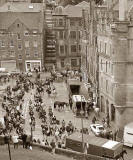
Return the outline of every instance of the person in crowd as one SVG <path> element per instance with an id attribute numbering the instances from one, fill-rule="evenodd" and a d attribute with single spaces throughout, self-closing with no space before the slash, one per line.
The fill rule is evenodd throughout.
<path id="1" fill-rule="evenodd" d="M 23 148 L 26 148 L 26 144 L 27 136 L 24 132 L 22 135 Z"/>
<path id="2" fill-rule="evenodd" d="M 19 143 L 18 138 L 19 138 L 18 135 L 14 135 L 13 134 L 12 139 L 14 145 L 14 149 L 17 149 L 18 147 L 18 141 Z"/>
<path id="3" fill-rule="evenodd" d="M 54 140 L 53 138 L 50 144 L 50 145 L 52 149 L 52 155 L 55 151 L 55 149 L 56 145 Z"/>

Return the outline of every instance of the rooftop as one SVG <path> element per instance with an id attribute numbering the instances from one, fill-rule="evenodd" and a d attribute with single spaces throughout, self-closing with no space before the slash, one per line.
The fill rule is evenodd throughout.
<path id="1" fill-rule="evenodd" d="M 19 3 L 15 2 L 17 3 L 13 2 L 15 3 L 9 2 L 6 3 L 0 7 L 0 12 L 41 12 L 42 8 L 43 7 L 41 3 L 25 3 L 21 2 Z"/>

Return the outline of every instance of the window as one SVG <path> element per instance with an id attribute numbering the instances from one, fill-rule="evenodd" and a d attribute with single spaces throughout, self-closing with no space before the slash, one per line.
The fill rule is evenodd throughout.
<path id="1" fill-rule="evenodd" d="M 81 52 L 81 45 L 79 45 L 79 52 Z"/>
<path id="2" fill-rule="evenodd" d="M 10 57 L 15 57 L 15 52 L 14 51 L 10 51 Z"/>
<path id="3" fill-rule="evenodd" d="M 30 53 L 29 50 L 26 50 L 25 53 L 26 57 L 30 57 Z"/>
<path id="4" fill-rule="evenodd" d="M 59 39 L 63 39 L 63 35 L 64 35 L 63 31 L 60 31 L 59 34 Z"/>
<path id="5" fill-rule="evenodd" d="M 66 44 L 65 46 L 65 52 L 66 54 L 68 50 L 68 46 Z"/>
<path id="6" fill-rule="evenodd" d="M 113 76 L 113 64 L 111 64 L 111 73 Z"/>
<path id="7" fill-rule="evenodd" d="M 37 45 L 37 41 L 34 41 L 33 43 L 33 47 L 37 48 L 38 44 Z"/>
<path id="8" fill-rule="evenodd" d="M 18 29 L 20 26 L 20 24 L 17 24 Z"/>
<path id="9" fill-rule="evenodd" d="M 78 31 L 79 37 L 80 40 L 82 37 L 82 31 Z"/>
<path id="10" fill-rule="evenodd" d="M 106 74 L 108 71 L 108 62 L 106 60 Z"/>
<path id="11" fill-rule="evenodd" d="M 61 67 L 65 67 L 65 63 L 63 58 L 61 61 Z"/>
<path id="12" fill-rule="evenodd" d="M 110 52 L 109 52 L 111 56 L 112 54 L 112 45 L 110 43 Z"/>
<path id="13" fill-rule="evenodd" d="M 20 34 L 17 34 L 17 39 L 20 40 L 21 38 Z"/>
<path id="14" fill-rule="evenodd" d="M 75 22 L 72 18 L 70 21 L 70 26 L 75 26 Z"/>
<path id="15" fill-rule="evenodd" d="M 71 59 L 71 66 L 73 67 L 77 67 L 77 59 Z"/>
<path id="16" fill-rule="evenodd" d="M 107 53 L 107 43 L 105 43 L 105 51 L 104 51 L 106 55 Z"/>
<path id="17" fill-rule="evenodd" d="M 28 48 L 29 46 L 29 41 L 25 41 L 25 47 Z"/>
<path id="18" fill-rule="evenodd" d="M 111 89 L 111 94 L 113 97 L 114 93 L 114 89 L 112 84 Z"/>
<path id="19" fill-rule="evenodd" d="M 12 39 L 10 42 L 10 47 L 14 47 L 14 44 Z"/>
<path id="20" fill-rule="evenodd" d="M 59 19 L 59 26 L 63 26 L 63 19 Z"/>
<path id="21" fill-rule="evenodd" d="M 108 80 L 106 80 L 106 92 L 110 91 L 108 89 Z"/>
<path id="22" fill-rule="evenodd" d="M 64 54 L 64 45 L 60 45 L 60 54 Z"/>
<path id="23" fill-rule="evenodd" d="M 77 45 L 71 45 L 71 52 L 76 52 L 77 51 L 76 46 Z"/>
<path id="24" fill-rule="evenodd" d="M 33 32 L 33 36 L 36 36 L 37 35 L 37 31 L 35 29 Z"/>
<path id="25" fill-rule="evenodd" d="M 34 57 L 38 57 L 38 52 L 36 50 L 34 53 Z"/>
<path id="26" fill-rule="evenodd" d="M 5 43 L 2 39 L 1 43 L 1 47 L 5 47 Z"/>
<path id="27" fill-rule="evenodd" d="M 102 52 L 102 42 L 100 40 L 100 50 L 98 51 Z"/>
<path id="28" fill-rule="evenodd" d="M 28 30 L 27 32 L 26 30 L 24 33 L 24 36 L 28 36 L 29 34 Z"/>
<path id="29" fill-rule="evenodd" d="M 22 55 L 20 53 L 18 56 L 18 59 L 22 59 Z"/>
<path id="30" fill-rule="evenodd" d="M 70 31 L 70 38 L 72 39 L 76 39 L 76 31 Z"/>
<path id="31" fill-rule="evenodd" d="M 82 26 L 82 20 L 79 20 L 79 26 Z"/>
<path id="32" fill-rule="evenodd" d="M 22 45 L 20 44 L 18 44 L 18 49 L 21 50 L 22 49 Z"/>
<path id="33" fill-rule="evenodd" d="M 103 88 L 103 77 L 101 77 L 101 88 Z"/>
<path id="34" fill-rule="evenodd" d="M 103 70 L 103 63 L 101 58 L 101 70 Z"/>

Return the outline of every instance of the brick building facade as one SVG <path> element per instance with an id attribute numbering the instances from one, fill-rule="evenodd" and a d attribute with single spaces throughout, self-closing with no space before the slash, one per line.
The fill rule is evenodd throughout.
<path id="1" fill-rule="evenodd" d="M 16 70 L 25 71 L 32 70 L 37 67 L 42 67 L 43 61 L 43 31 L 42 33 L 43 27 L 43 20 L 42 5 L 40 4 L 25 3 L 25 2 L 16 3 L 9 2 L 0 7 L 0 17 L 1 21 L 0 22 L 0 56 L 1 54 L 0 63 L 0 67 L 3 67 L 8 69 L 9 70 Z"/>

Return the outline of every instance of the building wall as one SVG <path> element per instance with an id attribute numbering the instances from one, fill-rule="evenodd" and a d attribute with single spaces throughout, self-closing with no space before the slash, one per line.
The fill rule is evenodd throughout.
<path id="1" fill-rule="evenodd" d="M 66 17 L 66 15 L 54 15 L 53 18 L 55 23 L 54 25 L 54 29 L 56 36 L 56 48 L 57 64 L 57 68 L 60 69 L 79 69 L 80 67 L 80 60 L 81 56 L 80 49 L 81 46 L 78 45 L 81 45 L 80 41 L 80 37 L 79 33 L 81 26 L 81 24 L 79 27 L 79 24 L 81 20 L 80 18 L 70 18 Z M 75 52 L 71 52 L 71 45 L 74 45 L 75 49 L 76 49 Z M 59 24 L 60 19 L 62 19 L 64 24 L 62 25 Z M 74 25 L 71 26 L 70 23 L 70 19 L 73 21 Z M 73 37 L 71 36 L 72 32 L 75 32 Z M 65 49 L 61 49 L 62 46 Z M 65 51 L 60 51 L 63 50 Z"/>
<path id="2" fill-rule="evenodd" d="M 96 5 L 92 2 L 88 4 L 91 6 L 89 7 L 84 10 L 83 11 L 83 16 L 82 23 L 83 27 L 82 34 L 82 65 L 81 67 L 83 80 L 85 83 L 89 83 L 91 84 L 91 88 L 89 84 L 89 86 L 88 90 L 93 96 L 93 102 L 94 100 L 97 104 L 98 96 L 98 92 L 97 94 L 98 86 L 98 78 L 97 71 L 98 67 L 97 62 L 97 39 L 96 32 L 97 34 L 96 25 L 96 21 L 94 5 Z M 90 12 L 90 7 L 91 9 L 91 15 Z"/>
<path id="3" fill-rule="evenodd" d="M 42 39 L 43 41 L 42 32 L 40 29 L 40 28 L 39 24 L 37 29 L 37 25 L 33 23 L 33 19 L 32 22 L 30 19 L 31 18 L 35 15 L 35 19 L 39 20 L 40 16 L 41 16 L 40 13 L 27 13 L 29 14 L 23 13 L 13 13 L 9 15 L 9 14 L 5 12 L 6 13 L 0 13 L 0 16 L 4 17 L 2 18 L 1 19 L 1 25 L 3 28 L 7 28 L 8 25 L 10 26 L 4 31 L 4 35 L 1 34 L 1 38 L 0 40 L 5 42 L 5 47 L 0 47 L 1 52 L 3 55 L 1 59 L 1 61 L 14 60 L 16 61 L 16 68 L 22 71 L 26 71 L 25 61 L 28 60 L 34 60 L 34 62 L 40 60 L 40 64 L 42 64 L 43 58 L 43 49 L 42 44 L 43 46 Z M 7 22 L 9 19 L 13 19 L 12 24 L 10 24 Z M 27 21 L 31 21 L 30 28 L 28 24 L 27 26 Z M 13 44 L 11 47 L 11 40 Z M 25 17 L 24 21 L 23 22 L 24 15 Z M 28 15 L 27 17 L 25 16 Z M 34 28 L 35 25 L 35 30 Z M 13 55 L 10 54 L 12 53 Z M 26 32 L 26 36 L 25 34 Z"/>
<path id="4" fill-rule="evenodd" d="M 123 128 L 124 126 L 125 125 L 133 120 L 132 113 L 133 115 L 133 89 L 132 91 L 133 83 L 132 68 L 133 64 L 132 49 L 133 51 L 132 38 L 133 34 L 132 25 L 132 19 L 129 20 L 131 21 L 118 21 L 113 24 L 110 25 L 110 30 L 109 28 L 105 20 L 104 22 L 104 17 L 102 17 L 102 21 L 101 26 L 99 22 L 98 33 L 98 42 L 99 64 L 99 89 L 100 105 L 101 111 L 102 111 L 110 116 L 110 120 L 115 120 L 115 123 L 118 128 Z M 101 16 L 100 13 L 99 16 Z"/>

